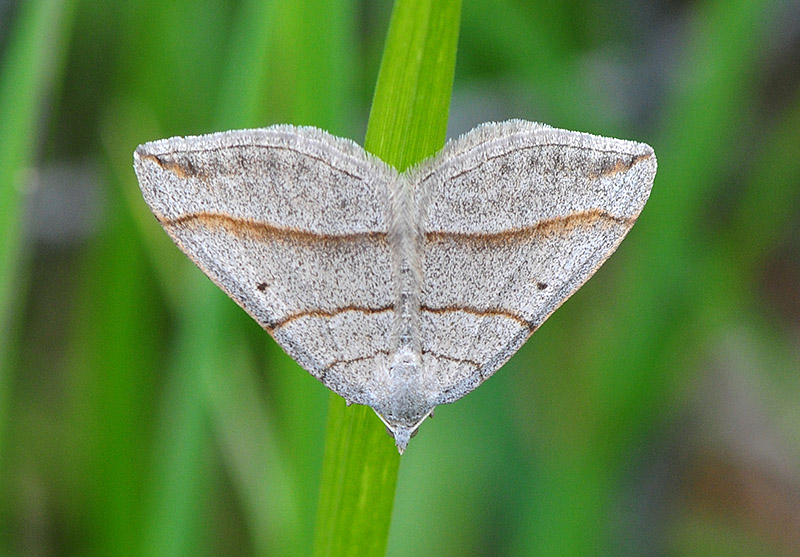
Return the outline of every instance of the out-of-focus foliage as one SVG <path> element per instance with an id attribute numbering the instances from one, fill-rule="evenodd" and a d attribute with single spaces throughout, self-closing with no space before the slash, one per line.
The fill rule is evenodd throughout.
<path id="1" fill-rule="evenodd" d="M 687 2 L 464 0 L 450 122 L 451 137 L 485 121 L 521 118 L 572 129 L 645 141 L 654 147 L 660 165 L 653 193 L 638 223 L 615 255 L 496 376 L 457 404 L 439 408 L 402 457 L 389 545 L 389 554 L 787 554 L 800 547 L 800 11 L 791 1 L 713 0 Z M 328 391 L 292 361 L 170 243 L 140 198 L 131 163 L 136 144 L 157 138 L 284 122 L 315 125 L 362 143 L 391 9 L 390 3 L 351 0 L 115 2 L 90 0 L 32 0 L 0 4 L 0 441 L 0 554 L 212 553 L 303 554 L 310 552 L 319 490 Z"/>

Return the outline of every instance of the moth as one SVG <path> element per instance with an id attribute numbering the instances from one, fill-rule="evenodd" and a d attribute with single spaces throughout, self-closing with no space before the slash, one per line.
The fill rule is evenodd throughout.
<path id="1" fill-rule="evenodd" d="M 657 167 L 654 151 L 647 144 L 590 135 L 520 120 L 484 124 L 448 144 L 438 154 L 401 173 L 352 142 L 315 128 L 284 125 L 156 141 L 137 147 L 133 162 L 145 201 L 168 234 L 199 268 L 260 324 L 305 369 L 348 402 L 371 406 L 390 431 L 401 454 L 412 435 L 438 405 L 456 401 L 480 385 L 507 361 L 537 328 L 608 259 L 634 224 L 649 197 Z"/>

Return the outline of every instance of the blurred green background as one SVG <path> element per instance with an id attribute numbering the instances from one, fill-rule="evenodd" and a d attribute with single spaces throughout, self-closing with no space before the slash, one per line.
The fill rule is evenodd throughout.
<path id="1" fill-rule="evenodd" d="M 449 136 L 455 136 L 484 121 L 523 117 L 560 127 L 648 142 L 658 155 L 659 170 L 650 201 L 627 240 L 592 280 L 561 308 L 498 374 L 460 402 L 437 409 L 402 458 L 388 551 L 390 555 L 515 554 L 796 554 L 800 548 L 800 4 L 791 0 L 583 1 L 464 0 Z M 172 245 L 142 201 L 131 166 L 135 145 L 158 138 L 280 123 L 315 125 L 362 143 L 392 4 L 353 0 L 114 2 L 88 0 L 0 2 L 0 554 L 305 554 L 311 549 L 328 399 L 327 390 L 292 361 Z"/>

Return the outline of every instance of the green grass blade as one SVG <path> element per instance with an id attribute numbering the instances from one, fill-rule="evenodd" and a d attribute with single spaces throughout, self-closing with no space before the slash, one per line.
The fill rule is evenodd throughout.
<path id="1" fill-rule="evenodd" d="M 201 377 L 214 372 L 222 362 L 220 357 L 209 360 L 209 352 L 203 349 L 215 340 L 218 312 L 207 303 L 187 304 L 187 311 L 179 317 L 183 320 L 194 318 L 192 327 L 180 327 L 173 349 L 159 420 L 160 425 L 153 453 L 159 455 L 148 483 L 148 494 L 141 555 L 184 555 L 195 554 L 201 550 L 205 534 L 201 529 L 208 516 L 208 497 L 205 491 L 210 483 L 209 457 L 211 453 L 206 414 L 204 410 Z M 187 280 L 187 296 L 206 301 L 214 296 L 213 285 L 197 280 Z"/>
<path id="2" fill-rule="evenodd" d="M 578 363 L 593 374 L 563 373 L 560 377 L 563 400 L 545 400 L 554 427 L 565 428 L 564 422 L 570 421 L 570 430 L 592 432 L 581 440 L 564 434 L 545 436 L 541 462 L 542 486 L 530 511 L 532 520 L 525 528 L 542 534 L 524 539 L 524 554 L 608 552 L 609 531 L 618 526 L 598 517 L 609 517 L 624 469 L 620 465 L 626 452 L 647 430 L 674 388 L 687 378 L 684 374 L 695 367 L 686 361 L 701 354 L 709 338 L 686 331 L 710 332 L 716 328 L 696 326 L 708 317 L 697 311 L 704 297 L 720 301 L 719 284 L 703 271 L 698 235 L 703 209 L 729 163 L 724 155 L 732 145 L 743 108 L 753 104 L 758 49 L 768 28 L 768 3 L 739 0 L 698 3 L 694 33 L 687 40 L 681 79 L 665 115 L 663 138 L 651 141 L 659 160 L 659 170 L 650 200 L 634 230 L 621 250 L 636 263 L 629 274 L 621 275 L 616 285 L 614 311 L 603 316 L 603 327 L 595 327 L 582 338 Z M 555 352 L 546 366 L 554 369 L 563 364 L 564 355 Z M 576 399 L 582 401 L 582 412 L 565 413 L 564 409 Z M 656 313 L 642 308 L 660 308 Z"/>
<path id="3" fill-rule="evenodd" d="M 4 55 L 0 63 L 0 170 L 0 275 L 0 349 L 0 441 L 1 445 L 6 405 L 4 398 L 10 391 L 7 384 L 9 373 L 6 355 L 11 307 L 16 291 L 14 285 L 19 267 L 19 253 L 23 228 L 22 224 L 24 188 L 27 184 L 29 166 L 33 158 L 35 142 L 41 131 L 41 109 L 47 94 L 57 78 L 64 51 L 63 44 L 67 36 L 72 8 L 72 1 L 41 1 L 21 2 Z"/>
<path id="4" fill-rule="evenodd" d="M 347 407 L 339 395 L 332 394 L 329 408 L 327 432 L 313 555 L 382 555 L 386 549 L 399 463 L 399 456 L 392 441 L 371 408 L 360 406 Z"/>
<path id="5" fill-rule="evenodd" d="M 460 0 L 431 0 L 421 1 L 399 0 L 393 10 L 366 135 L 365 148 L 401 170 L 435 153 L 444 143 L 454 71 L 461 6 Z M 359 406 L 348 409 L 337 395 L 331 395 L 326 444 L 314 547 L 315 555 L 381 555 L 386 549 L 399 461 L 394 444 L 370 408 Z"/>
<path id="6" fill-rule="evenodd" d="M 438 151 L 444 144 L 454 72 L 460 18 L 461 2 L 456 0 L 429 0 L 417 2 L 400 0 L 395 4 L 374 96 L 364 147 L 401 171 Z"/>
<path id="7" fill-rule="evenodd" d="M 249 0 L 241 3 L 233 28 L 226 62 L 221 79 L 221 89 L 217 104 L 215 122 L 219 129 L 232 129 L 256 126 L 264 101 L 264 87 L 267 80 L 268 68 L 267 60 L 269 40 L 274 25 L 270 25 L 275 7 L 274 1 Z"/>
<path id="8" fill-rule="evenodd" d="M 110 466 L 104 461 L 93 460 L 96 491 L 93 504 L 98 533 L 95 550 L 99 555 L 113 551 L 123 540 L 135 553 L 169 555 L 186 554 L 199 550 L 203 533 L 200 525 L 208 518 L 205 487 L 211 480 L 207 420 L 202 404 L 202 384 L 199 377 L 214 363 L 195 356 L 194 349 L 213 340 L 213 325 L 205 318 L 213 314 L 204 298 L 215 294 L 213 288 L 201 289 L 195 281 L 187 279 L 190 263 L 179 266 L 162 264 L 180 284 L 181 295 L 196 300 L 197 328 L 190 331 L 178 328 L 168 347 L 169 356 L 164 363 L 158 334 L 164 320 L 156 293 L 158 281 L 147 280 L 154 256 L 151 244 L 142 241 L 136 208 L 142 201 L 130 166 L 131 146 L 153 132 L 138 112 L 128 113 L 119 106 L 109 115 L 104 138 L 110 196 L 114 198 L 114 224 L 86 273 L 97 277 L 86 297 L 101 303 L 83 302 L 92 312 L 78 323 L 89 332 L 78 331 L 79 352 L 87 342 L 95 356 L 85 366 L 80 358 L 75 368 L 86 370 L 103 394 L 95 397 L 76 396 L 80 407 L 96 408 L 89 425 L 99 432 L 91 436 L 97 454 L 115 452 L 126 457 Z M 159 389 L 157 408 L 153 412 L 150 383 L 164 373 L 163 385 Z M 124 485 L 123 497 L 104 498 L 101 492 L 111 492 L 119 482 Z M 181 300 L 168 298 L 170 310 L 181 307 Z M 103 272 L 113 260 L 114 273 Z M 105 342 L 118 348 L 112 351 L 103 348 Z M 141 424 L 154 423 L 152 430 Z"/>
<path id="9" fill-rule="evenodd" d="M 757 271 L 765 253 L 778 243 L 783 228 L 798 205 L 800 192 L 796 186 L 800 169 L 795 161 L 800 160 L 800 143 L 795 139 L 800 128 L 800 95 L 796 95 L 788 109 L 783 112 L 769 131 L 769 135 L 760 143 L 761 156 L 756 162 L 747 183 L 748 187 L 733 216 L 729 221 L 736 224 L 725 244 L 728 258 L 743 262 L 744 271 L 741 275 L 749 280 L 756 280 Z M 746 298 L 742 292 L 742 300 Z"/>

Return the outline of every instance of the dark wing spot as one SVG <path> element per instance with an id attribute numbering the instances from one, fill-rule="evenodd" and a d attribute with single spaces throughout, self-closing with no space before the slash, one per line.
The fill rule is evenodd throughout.
<path id="1" fill-rule="evenodd" d="M 560 151 L 555 151 L 551 156 L 551 162 L 552 168 L 554 172 L 562 172 L 566 166 L 563 155 Z"/>
<path id="2" fill-rule="evenodd" d="M 236 159 L 239 166 L 241 170 L 247 170 L 248 166 L 248 161 L 243 151 L 239 151 L 236 155 Z"/>
<path id="3" fill-rule="evenodd" d="M 545 283 L 541 282 L 537 282 L 537 284 L 536 285 L 538 290 L 543 290 L 547 288 L 549 286 Z"/>
<path id="4" fill-rule="evenodd" d="M 265 282 L 263 282 L 257 285 L 257 289 L 262 292 L 263 292 L 268 288 L 268 284 Z"/>

